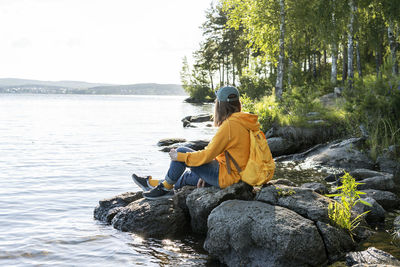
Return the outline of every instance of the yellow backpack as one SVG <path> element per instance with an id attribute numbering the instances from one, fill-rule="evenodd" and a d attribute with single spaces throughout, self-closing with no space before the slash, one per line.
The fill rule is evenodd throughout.
<path id="1" fill-rule="evenodd" d="M 240 175 L 242 181 L 252 186 L 264 184 L 271 180 L 274 174 L 275 164 L 266 139 L 262 131 L 259 130 L 255 131 L 249 130 L 250 140 L 250 152 L 248 161 L 246 166 L 243 171 L 228 151 L 225 151 L 225 154 L 228 172 L 229 174 L 231 171 L 230 161 L 231 159 Z"/>

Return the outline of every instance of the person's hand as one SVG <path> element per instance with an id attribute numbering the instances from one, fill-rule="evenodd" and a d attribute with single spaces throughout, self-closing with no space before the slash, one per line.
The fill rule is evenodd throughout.
<path id="1" fill-rule="evenodd" d="M 200 178 L 198 181 L 197 186 L 197 188 L 200 188 L 205 186 L 205 181 L 204 180 Z"/>
<path id="2" fill-rule="evenodd" d="M 177 161 L 177 153 L 176 149 L 171 149 L 169 153 L 169 155 L 172 161 Z"/>

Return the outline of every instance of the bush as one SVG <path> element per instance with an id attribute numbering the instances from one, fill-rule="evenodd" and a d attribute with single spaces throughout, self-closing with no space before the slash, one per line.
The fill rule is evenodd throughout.
<path id="1" fill-rule="evenodd" d="M 357 121 L 363 124 L 368 132 L 369 136 L 367 141 L 370 151 L 371 156 L 374 160 L 390 145 L 400 144 L 400 77 L 391 75 L 390 62 L 385 62 L 382 72 L 382 75 L 377 78 L 375 75 L 369 75 L 361 79 L 356 80 L 352 90 L 347 89 L 345 93 L 346 101 L 345 107 L 351 116 L 350 120 Z"/>

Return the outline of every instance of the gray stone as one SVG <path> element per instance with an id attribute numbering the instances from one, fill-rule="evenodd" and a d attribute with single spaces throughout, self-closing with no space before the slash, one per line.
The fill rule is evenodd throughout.
<path id="1" fill-rule="evenodd" d="M 207 233 L 207 219 L 212 210 L 225 201 L 232 199 L 251 200 L 254 198 L 254 194 L 252 192 L 253 188 L 250 186 L 242 182 L 239 182 L 228 187 L 224 189 L 219 189 L 214 187 L 200 188 L 195 189 L 192 193 L 187 196 L 186 201 L 187 206 L 188 206 L 191 218 L 191 225 L 193 232 L 201 234 Z"/>
<path id="2" fill-rule="evenodd" d="M 366 197 L 370 197 L 376 200 L 385 210 L 389 210 L 396 209 L 400 207 L 400 198 L 395 194 L 391 192 L 371 189 L 367 189 L 365 190 L 361 190 L 367 194 L 365 195 L 361 195 L 362 198 Z"/>
<path id="3" fill-rule="evenodd" d="M 358 185 L 358 190 L 373 189 L 385 191 L 389 191 L 393 192 L 396 191 L 395 184 L 393 180 L 393 175 L 388 175 L 384 176 L 377 176 L 364 179 L 359 182 L 362 184 Z"/>
<path id="4" fill-rule="evenodd" d="M 150 237 L 163 239 L 164 238 L 174 238 L 186 233 L 187 229 L 187 221 L 184 212 L 178 207 L 174 206 L 173 201 L 165 199 L 149 201 L 145 199 L 139 199 L 129 204 L 116 214 L 112 221 L 112 225 L 117 229 L 123 231 L 129 231 L 144 237 Z"/>
<path id="5" fill-rule="evenodd" d="M 353 177 L 354 177 L 356 181 L 361 180 L 368 178 L 379 176 L 382 176 L 386 174 L 387 173 L 382 173 L 380 172 L 367 169 L 356 169 L 349 172 L 349 174 Z"/>
<path id="6" fill-rule="evenodd" d="M 288 140 L 281 137 L 272 137 L 267 139 L 269 147 L 273 156 L 278 156 L 295 153 L 297 149 L 297 146 L 292 142 Z"/>
<path id="7" fill-rule="evenodd" d="M 328 211 L 328 205 L 332 200 L 317 193 L 310 189 L 305 188 L 293 187 L 281 185 L 272 185 L 267 187 L 262 188 L 257 194 L 255 199 L 259 201 L 265 202 L 274 205 L 278 205 L 289 209 L 296 212 L 306 218 L 314 221 L 329 222 Z"/>
<path id="8" fill-rule="evenodd" d="M 328 254 L 328 258 L 330 262 L 334 262 L 338 260 L 342 257 L 348 252 L 356 248 L 356 243 L 352 239 L 349 233 L 344 230 L 330 225 L 326 223 L 321 222 L 317 222 L 316 224 L 322 237 Z"/>
<path id="9" fill-rule="evenodd" d="M 322 239 L 314 223 L 311 221 L 288 209 L 256 201 L 250 201 L 230 200 L 223 203 L 213 210 L 208 219 L 208 225 L 209 229 L 204 245 L 204 247 L 210 254 L 229 266 L 273 266 L 277 267 L 284 266 L 323 266 L 327 261 L 327 257 Z"/>
<path id="10" fill-rule="evenodd" d="M 142 198 L 142 192 L 128 192 L 116 196 L 111 198 L 106 199 L 99 201 L 99 205 L 95 208 L 94 213 L 94 218 L 103 222 L 110 224 L 113 218 L 121 209 L 121 208 L 126 206 L 130 203 L 138 199 Z"/>
<path id="11" fill-rule="evenodd" d="M 397 216 L 394 220 L 393 224 L 395 232 L 396 231 L 400 231 L 400 216 Z"/>
<path id="12" fill-rule="evenodd" d="M 203 149 L 208 145 L 210 141 L 208 140 L 197 140 L 193 141 L 190 141 L 182 143 L 176 143 L 172 145 L 163 147 L 160 151 L 164 152 L 168 152 L 172 149 L 175 149 L 179 147 L 187 147 L 192 149 L 196 151 L 202 150 Z"/>
<path id="13" fill-rule="evenodd" d="M 359 214 L 361 214 L 367 211 L 370 211 L 366 214 L 365 219 L 368 224 L 374 224 L 384 222 L 385 218 L 385 211 L 380 204 L 373 199 L 374 198 L 366 197 L 367 198 L 362 199 L 372 205 L 371 206 L 371 207 L 359 202 L 353 207 L 353 210 Z"/>
<path id="14" fill-rule="evenodd" d="M 301 185 L 301 188 L 306 188 L 310 189 L 319 194 L 323 195 L 328 194 L 328 190 L 326 186 L 324 184 L 315 182 L 310 182 L 312 183 L 306 183 Z"/>
<path id="15" fill-rule="evenodd" d="M 173 197 L 174 205 L 182 209 L 190 221 L 190 216 L 189 209 L 186 203 L 186 199 L 189 194 L 193 192 L 196 188 L 195 186 L 185 186 L 180 189 L 176 191 Z"/>
<path id="16" fill-rule="evenodd" d="M 374 162 L 365 154 L 358 150 L 357 146 L 361 139 L 352 138 L 352 139 L 345 140 L 339 143 L 334 143 L 318 150 L 318 152 L 308 156 L 306 159 L 306 165 L 314 166 L 317 165 L 325 166 L 336 167 L 347 169 L 363 168 L 370 169 L 374 167 Z"/>
<path id="17" fill-rule="evenodd" d="M 209 114 L 201 114 L 199 115 L 191 116 L 187 116 L 185 117 L 181 120 L 182 122 L 185 121 L 197 123 L 202 122 L 212 121 L 213 119 L 213 115 Z"/>
<path id="18" fill-rule="evenodd" d="M 346 255 L 346 262 L 348 266 L 355 266 L 358 264 L 362 264 L 363 267 L 364 265 L 365 264 L 383 264 L 386 266 L 391 265 L 396 266 L 400 266 L 400 261 L 398 260 L 393 256 L 388 253 L 370 246 L 367 250 L 359 252 L 351 252 L 347 254 Z"/>
<path id="19" fill-rule="evenodd" d="M 168 146 L 172 145 L 176 143 L 181 143 L 186 142 L 186 139 L 182 138 L 164 138 L 166 139 L 162 139 L 156 144 L 159 146 Z"/>
<path id="20" fill-rule="evenodd" d="M 291 181 L 287 179 L 283 178 L 280 178 L 278 179 L 269 181 L 269 183 L 275 185 L 277 184 L 291 186 L 295 186 L 295 184 Z"/>

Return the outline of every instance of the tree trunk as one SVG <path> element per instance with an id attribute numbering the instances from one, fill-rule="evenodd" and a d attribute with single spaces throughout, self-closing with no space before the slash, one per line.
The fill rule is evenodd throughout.
<path id="1" fill-rule="evenodd" d="M 356 55 L 357 65 L 358 77 L 360 78 L 362 77 L 362 73 L 361 58 L 360 53 L 359 42 L 357 39 L 356 46 Z"/>
<path id="2" fill-rule="evenodd" d="M 332 43 L 331 52 L 332 55 L 331 56 L 332 63 L 331 68 L 331 84 L 336 85 L 337 81 L 337 57 L 338 49 L 337 44 L 334 40 Z"/>
<path id="3" fill-rule="evenodd" d="M 213 76 L 212 72 L 213 71 L 209 70 L 209 74 L 211 86 L 212 91 L 214 91 Z"/>
<path id="4" fill-rule="evenodd" d="M 353 52 L 353 44 L 354 46 L 353 40 L 354 20 L 355 11 L 354 0 L 349 0 L 350 14 L 350 20 L 348 26 L 348 70 L 349 88 L 352 88 L 353 84 L 354 76 L 353 63 L 354 59 Z"/>
<path id="5" fill-rule="evenodd" d="M 275 88 L 275 94 L 277 99 L 280 100 L 282 99 L 283 88 L 284 66 L 284 59 L 285 55 L 284 50 L 285 26 L 285 2 L 284 0 L 280 0 L 279 2 L 280 6 L 280 19 L 281 17 L 280 26 L 279 48 L 278 68 L 277 72 L 277 76 Z"/>
<path id="6" fill-rule="evenodd" d="M 342 77 L 342 81 L 343 85 L 344 83 L 347 79 L 348 67 L 348 57 L 347 52 L 348 50 L 346 49 L 346 45 L 344 42 L 343 47 L 343 60 Z"/>
<path id="7" fill-rule="evenodd" d="M 293 62 L 292 58 L 293 56 L 293 51 L 292 47 L 293 47 L 292 43 L 292 38 L 290 38 L 289 45 L 289 50 L 288 67 L 288 85 L 291 86 L 292 82 L 292 78 Z"/>
<path id="8" fill-rule="evenodd" d="M 392 59 L 392 73 L 393 75 L 397 75 L 398 73 L 398 64 L 396 56 L 397 48 L 396 38 L 394 32 L 393 33 L 394 25 L 393 21 L 389 21 L 388 32 L 388 37 L 389 43 Z"/>
<path id="9" fill-rule="evenodd" d="M 315 50 L 312 56 L 312 69 L 313 77 L 316 78 L 317 76 L 317 62 Z"/>
<path id="10" fill-rule="evenodd" d="M 222 57 L 222 61 L 223 59 L 222 64 L 222 85 L 225 85 L 225 59 L 226 58 Z"/>

